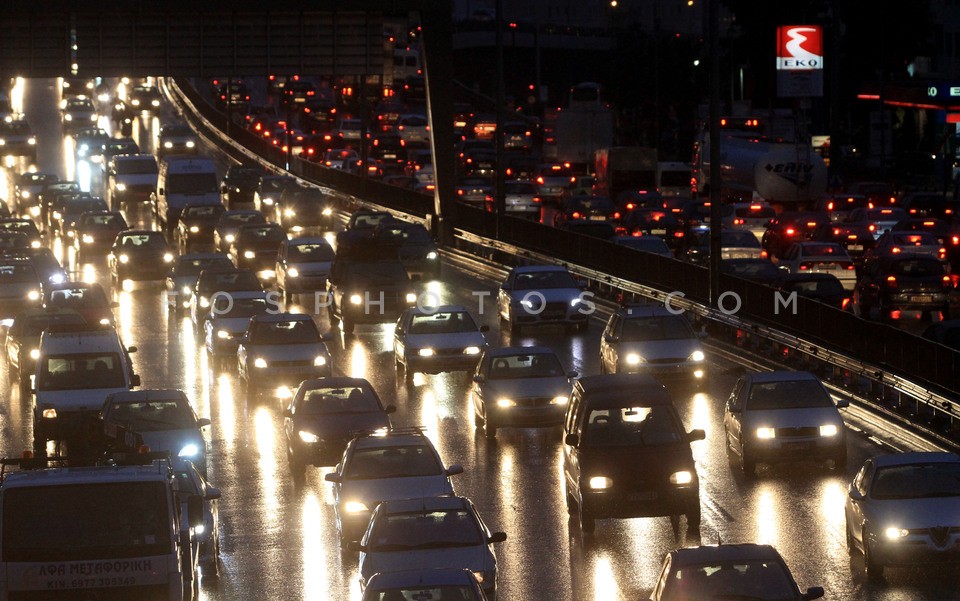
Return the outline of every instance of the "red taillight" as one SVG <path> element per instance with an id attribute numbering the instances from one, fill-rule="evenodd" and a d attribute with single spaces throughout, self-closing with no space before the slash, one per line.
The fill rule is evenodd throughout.
<path id="1" fill-rule="evenodd" d="M 634 203 L 627 203 L 626 208 L 629 211 L 635 210 L 636 206 Z"/>
<path id="2" fill-rule="evenodd" d="M 571 216 L 573 219 L 577 219 L 581 218 L 581 214 L 580 213 L 575 211 L 576 212 L 573 212 Z"/>
<path id="3" fill-rule="evenodd" d="M 960 236 L 955 236 L 957 235 L 953 236 L 952 235 L 951 242 L 954 245 L 960 245 Z"/>
<path id="4" fill-rule="evenodd" d="M 851 263 L 852 264 L 848 264 L 846 267 L 847 270 L 855 270 L 855 265 Z"/>
<path id="5" fill-rule="evenodd" d="M 834 209 L 834 204 L 832 201 L 827 204 L 827 208 L 830 212 L 831 211 Z"/>
<path id="6" fill-rule="evenodd" d="M 942 278 L 943 286 L 946 288 L 952 287 L 952 279 L 950 275 L 944 275 Z"/>
<path id="7" fill-rule="evenodd" d="M 851 299 L 849 297 L 845 297 L 844 299 L 843 297 L 841 308 L 842 310 L 846 310 L 846 309 L 849 304 Z"/>
<path id="8" fill-rule="evenodd" d="M 457 192 L 458 195 L 462 196 L 464 194 L 464 190 L 460 189 L 458 189 Z"/>
<path id="9" fill-rule="evenodd" d="M 617 220 L 621 218 L 621 214 L 618 212 L 614 212 L 613 215 L 613 219 Z M 682 235 L 682 232 L 681 233 Z"/>
<path id="10" fill-rule="evenodd" d="M 533 199 L 533 202 L 537 203 L 541 203 L 542 201 L 542 200 L 539 196 L 535 196 Z"/>
<path id="11" fill-rule="evenodd" d="M 543 185 L 544 183 L 544 179 L 542 176 L 538 176 L 536 181 L 538 182 L 536 183 Z"/>
<path id="12" fill-rule="evenodd" d="M 892 310 L 890 314 L 890 318 L 894 320 L 896 320 L 900 319 L 902 314 L 901 310 Z"/>
<path id="13" fill-rule="evenodd" d="M 875 232 L 876 230 L 876 226 L 875 224 L 871 224 L 868 226 L 868 230 L 871 232 Z"/>
<path id="14" fill-rule="evenodd" d="M 897 247 L 893 247 L 891 250 L 891 253 L 896 254 L 901 253 L 901 248 Z"/>
<path id="15" fill-rule="evenodd" d="M 785 233 L 785 235 L 790 236 L 794 235 L 795 234 L 795 230 L 792 228 L 786 228 Z"/>
<path id="16" fill-rule="evenodd" d="M 897 279 L 894 275 L 888 275 L 885 281 L 888 287 L 895 288 L 898 286 Z"/>
<path id="17" fill-rule="evenodd" d="M 745 224 L 745 220 L 741 218 L 735 218 L 733 222 L 733 225 L 743 225 Z"/>
<path id="18" fill-rule="evenodd" d="M 760 258 L 765 259 L 769 256 L 767 251 L 765 250 L 761 250 L 760 254 Z"/>
<path id="19" fill-rule="evenodd" d="M 674 232 L 674 237 L 676 238 L 680 238 L 684 237 L 684 232 L 682 231 L 678 231 Z"/>
<path id="20" fill-rule="evenodd" d="M 808 270 L 809 268 L 809 266 L 805 264 L 801 264 L 798 268 L 802 271 Z"/>

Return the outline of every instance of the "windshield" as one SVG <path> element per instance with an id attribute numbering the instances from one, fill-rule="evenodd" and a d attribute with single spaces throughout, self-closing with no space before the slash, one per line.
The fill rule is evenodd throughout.
<path id="1" fill-rule="evenodd" d="M 267 301 L 263 298 L 239 299 L 226 295 L 216 296 L 213 305 L 213 315 L 228 318 L 237 318 L 250 317 L 267 313 Z"/>
<path id="2" fill-rule="evenodd" d="M 151 157 L 143 157 L 145 158 L 127 159 L 115 162 L 115 169 L 117 174 L 131 175 L 134 174 L 158 174 L 158 166 L 155 160 Z"/>
<path id="3" fill-rule="evenodd" d="M 167 486 L 164 482 L 147 481 L 7 488 L 3 494 L 3 560 L 9 562 L 67 561 L 164 555 L 171 552 L 170 538 L 173 520 L 169 513 Z"/>
<path id="4" fill-rule="evenodd" d="M 426 444 L 402 445 L 373 448 L 356 449 L 345 466 L 343 476 L 348 480 L 382 479 L 388 478 L 436 476 L 442 473 L 443 469 L 435 456 Z"/>
<path id="5" fill-rule="evenodd" d="M 57 306 L 75 308 L 103 308 L 108 306 L 107 296 L 101 288 L 96 287 L 92 288 L 74 288 L 56 289 L 51 291 L 48 302 L 50 305 Z"/>
<path id="6" fill-rule="evenodd" d="M 413 315 L 408 334 L 415 335 L 448 334 L 467 332 L 477 332 L 478 328 L 474 320 L 466 311 L 448 312 L 437 312 L 432 314 L 422 315 Z"/>
<path id="7" fill-rule="evenodd" d="M 225 213 L 220 222 L 222 224 L 231 224 L 240 225 L 266 222 L 261 212 L 252 212 L 250 213 Z"/>
<path id="8" fill-rule="evenodd" d="M 578 284 L 569 272 L 565 271 L 540 271 L 536 272 L 527 272 L 517 273 L 514 278 L 514 290 L 532 290 L 549 289 L 578 288 Z"/>
<path id="9" fill-rule="evenodd" d="M 134 154 L 139 150 L 135 142 L 108 142 L 103 145 L 104 152 L 108 154 L 125 154 L 129 153 Z"/>
<path id="10" fill-rule="evenodd" d="M 288 247 L 288 260 L 295 262 L 319 262 L 332 261 L 334 257 L 334 252 L 332 248 L 329 244 L 300 244 L 298 245 L 292 245 Z"/>
<path id="11" fill-rule="evenodd" d="M 0 284 L 32 283 L 37 283 L 39 278 L 36 272 L 32 266 L 28 264 L 20 265 L 0 265 Z"/>
<path id="12" fill-rule="evenodd" d="M 441 586 L 427 586 L 396 588 L 373 592 L 369 596 L 371 601 L 408 601 L 429 601 L 450 599 L 454 601 L 472 601 L 477 598 L 475 591 L 470 586 L 460 585 L 443 585 Z"/>
<path id="13" fill-rule="evenodd" d="M 936 463 L 902 465 L 879 468 L 874 478 L 871 490 L 871 497 L 877 499 L 900 499 L 946 497 L 960 497 L 960 462 L 938 462 Z"/>
<path id="14" fill-rule="evenodd" d="M 522 354 L 507 356 L 498 356 L 493 358 L 489 365 L 488 378 L 497 380 L 506 379 L 553 377 L 559 377 L 565 375 L 562 367 L 556 356 L 551 353 L 537 353 L 535 354 Z"/>
<path id="15" fill-rule="evenodd" d="M 193 194 L 214 193 L 218 193 L 218 182 L 215 173 L 183 173 L 172 175 L 167 177 L 167 194 Z"/>
<path id="16" fill-rule="evenodd" d="M 204 278 L 202 273 L 199 288 L 201 293 L 212 291 L 219 291 L 224 292 L 246 290 L 262 290 L 262 285 L 256 275 L 256 274 L 250 271 L 234 271 L 225 273 L 211 273 L 209 278 Z"/>
<path id="17" fill-rule="evenodd" d="M 946 273 L 946 264 L 933 259 L 927 260 L 918 259 L 916 260 L 903 260 L 894 262 L 892 271 L 896 274 L 918 277 L 924 277 L 942 275 Z"/>
<path id="18" fill-rule="evenodd" d="M 191 206 L 186 208 L 183 212 L 182 219 L 203 219 L 210 220 L 217 219 L 225 210 L 223 206 L 219 205 L 207 205 L 203 206 Z"/>
<path id="19" fill-rule="evenodd" d="M 81 354 L 55 355 L 47 357 L 41 361 L 38 389 L 47 391 L 60 390 L 114 388 L 126 388 L 123 363 L 118 353 L 83 353 Z"/>
<path id="20" fill-rule="evenodd" d="M 103 214 L 101 215 L 90 215 L 82 217 L 81 222 L 81 227 L 98 228 L 102 228 L 121 229 L 127 227 L 127 225 L 121 214 Z"/>
<path id="21" fill-rule="evenodd" d="M 279 243 L 286 239 L 286 235 L 281 228 L 269 226 L 263 227 L 249 227 L 241 231 L 241 241 L 248 243 L 253 243 L 257 244 L 264 243 Z"/>
<path id="22" fill-rule="evenodd" d="M 419 227 L 403 227 L 401 228 L 385 228 L 381 231 L 381 235 L 385 237 L 391 238 L 402 243 L 411 244 L 424 244 L 431 243 L 432 239 L 426 229 Z"/>
<path id="23" fill-rule="evenodd" d="M 409 277 L 401 262 L 368 262 L 351 264 L 349 271 L 346 271 L 344 275 L 352 282 L 361 283 L 367 282 L 375 285 L 381 284 L 404 283 L 408 282 Z"/>
<path id="24" fill-rule="evenodd" d="M 689 339 L 695 338 L 694 332 L 684 317 L 677 315 L 675 316 L 667 316 L 628 318 L 624 320 L 621 336 L 621 340 L 626 342 Z"/>
<path id="25" fill-rule="evenodd" d="M 316 326 L 312 321 L 302 320 L 294 321 L 262 321 L 251 324 L 250 340 L 251 344 L 268 345 L 293 344 L 304 344 L 320 342 L 320 335 Z"/>
<path id="26" fill-rule="evenodd" d="M 120 402 L 109 405 L 103 418 L 110 422 L 122 424 L 129 429 L 138 432 L 163 431 L 167 430 L 196 428 L 197 424 L 192 413 L 188 407 L 177 399 L 157 400 L 147 402 Z"/>
<path id="27" fill-rule="evenodd" d="M 157 233 L 128 235 L 121 236 L 120 245 L 124 250 L 143 250 L 148 249 L 159 250 L 163 250 L 167 248 L 167 244 L 163 235 L 158 232 Z"/>
<path id="28" fill-rule="evenodd" d="M 746 231 L 721 231 L 721 246 L 726 247 L 755 248 L 761 248 L 760 242 L 753 233 Z M 702 244 L 709 244 L 709 238 L 710 232 L 707 230 L 702 239 Z"/>
<path id="29" fill-rule="evenodd" d="M 788 601 L 798 598 L 795 585 L 782 565 L 777 562 L 765 562 L 761 560 L 743 560 L 732 562 L 715 562 L 692 566 L 686 566 L 671 573 L 665 585 L 662 601 L 715 601 L 721 599 L 759 601 Z"/>
<path id="30" fill-rule="evenodd" d="M 589 410 L 583 430 L 583 444 L 591 446 L 652 446 L 676 444 L 683 440 L 683 436 L 673 415 L 667 407 L 658 405 L 653 407 L 617 407 Z"/>
<path id="31" fill-rule="evenodd" d="M 484 538 L 476 521 L 467 509 L 449 509 L 443 510 L 396 514 L 382 513 L 369 537 L 368 546 L 372 551 L 392 551 L 449 547 L 474 546 L 484 544 Z"/>
<path id="32" fill-rule="evenodd" d="M 806 408 L 833 407 L 833 403 L 829 395 L 820 383 L 814 380 L 793 380 L 777 382 L 756 382 L 752 384 L 746 404 L 746 410 L 768 410 Z"/>
<path id="33" fill-rule="evenodd" d="M 364 386 L 349 386 L 338 388 L 320 388 L 307 391 L 297 410 L 297 414 L 318 415 L 345 414 L 378 412 L 382 411 L 376 395 L 371 388 Z"/>
<path id="34" fill-rule="evenodd" d="M 206 269 L 230 269 L 234 267 L 232 261 L 225 257 L 220 258 L 194 259 L 182 259 L 178 264 L 175 272 L 175 276 L 196 276 Z"/>

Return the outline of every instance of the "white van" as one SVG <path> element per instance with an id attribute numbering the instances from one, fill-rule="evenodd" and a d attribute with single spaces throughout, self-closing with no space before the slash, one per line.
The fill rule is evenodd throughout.
<path id="1" fill-rule="evenodd" d="M 125 391 L 140 385 L 140 378 L 133 371 L 129 354 L 136 351 L 136 347 L 124 348 L 115 327 L 85 324 L 53 326 L 42 333 L 39 346 L 39 355 L 33 379 L 34 405 L 34 443 L 37 454 L 43 453 L 47 440 L 59 441 L 84 438 L 87 417 L 98 415 L 107 396 L 115 392 Z"/>
<path id="2" fill-rule="evenodd" d="M 408 77 L 413 76 L 422 75 L 419 51 L 408 49 L 394 49 L 394 59 L 393 76 L 394 82 L 401 82 Z"/>
<path id="3" fill-rule="evenodd" d="M 211 158 L 192 155 L 171 155 L 163 158 L 160 164 L 159 174 L 155 193 L 150 196 L 156 218 L 166 232 L 170 234 L 176 226 L 181 212 L 187 204 L 221 205 L 219 180 L 214 162 Z"/>
<path id="4" fill-rule="evenodd" d="M 690 164 L 681 162 L 658 162 L 657 169 L 657 187 L 662 197 L 691 197 L 691 183 L 693 172 Z"/>

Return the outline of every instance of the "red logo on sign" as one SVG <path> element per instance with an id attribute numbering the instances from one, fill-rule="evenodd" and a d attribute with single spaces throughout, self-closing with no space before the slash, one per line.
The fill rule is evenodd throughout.
<path id="1" fill-rule="evenodd" d="M 823 68 L 823 35 L 822 27 L 801 25 L 802 26 L 782 26 L 777 28 L 777 70 L 817 70 Z"/>

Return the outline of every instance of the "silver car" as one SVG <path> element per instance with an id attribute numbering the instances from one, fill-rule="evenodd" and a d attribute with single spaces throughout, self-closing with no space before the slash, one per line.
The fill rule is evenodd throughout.
<path id="1" fill-rule="evenodd" d="M 446 305 L 435 307 L 414 307 L 406 309 L 397 321 L 394 340 L 395 362 L 398 374 L 403 370 L 407 381 L 411 381 L 415 372 L 438 373 L 449 371 L 473 371 L 482 352 L 488 345 L 483 333 L 489 330 L 488 326 L 479 326 L 467 310 L 459 305 Z"/>
<path id="2" fill-rule="evenodd" d="M 518 334 L 523 325 L 556 324 L 574 327 L 577 331 L 587 330 L 589 317 L 595 307 L 590 300 L 590 293 L 583 290 L 581 285 L 564 266 L 519 266 L 512 269 L 498 290 L 498 311 L 502 322 L 507 324 L 511 334 Z"/>
<path id="3" fill-rule="evenodd" d="M 633 305 L 620 308 L 611 315 L 603 334 L 600 345 L 601 373 L 645 373 L 662 378 L 681 378 L 699 382 L 704 379 L 706 372 L 705 357 L 699 335 L 695 332 L 686 318 L 661 305 Z"/>

